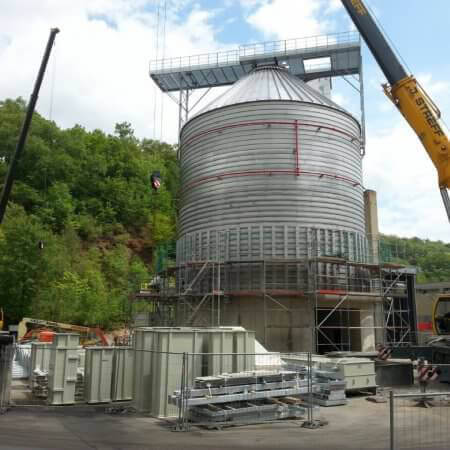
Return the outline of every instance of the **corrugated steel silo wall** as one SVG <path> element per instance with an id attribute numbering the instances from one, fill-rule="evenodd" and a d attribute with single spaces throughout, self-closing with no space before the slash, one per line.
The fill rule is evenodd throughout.
<path id="1" fill-rule="evenodd" d="M 329 107 L 308 103 L 278 100 L 242 103 L 213 110 L 189 120 L 182 131 L 180 156 L 181 162 L 182 190 L 177 255 L 178 264 L 188 261 L 215 259 L 249 260 L 267 257 L 284 258 L 297 258 L 306 256 L 315 242 L 319 254 L 333 254 L 342 253 L 355 260 L 363 260 L 366 250 L 359 125 L 355 119 L 346 113 Z"/>

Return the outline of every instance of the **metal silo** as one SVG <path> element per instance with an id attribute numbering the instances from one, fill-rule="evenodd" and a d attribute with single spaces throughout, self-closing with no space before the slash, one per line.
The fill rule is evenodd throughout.
<path id="1" fill-rule="evenodd" d="M 235 84 L 186 123 L 181 132 L 180 141 L 180 155 L 182 186 L 177 253 L 177 266 L 194 261 L 251 261 L 265 259 L 300 259 L 312 254 L 344 256 L 350 260 L 364 261 L 366 249 L 359 124 L 353 116 L 282 68 L 273 66 L 258 68 Z"/>

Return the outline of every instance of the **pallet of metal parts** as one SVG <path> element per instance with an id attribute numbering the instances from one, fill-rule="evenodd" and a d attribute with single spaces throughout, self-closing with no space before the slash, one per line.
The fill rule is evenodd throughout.
<path id="1" fill-rule="evenodd" d="M 337 368 L 333 370 L 312 369 L 313 378 L 314 377 L 318 379 L 329 380 L 342 380 L 342 375 L 338 372 Z"/>
<path id="2" fill-rule="evenodd" d="M 36 368 L 33 372 L 31 379 L 31 383 L 32 395 L 37 398 L 47 399 L 48 395 L 48 372 Z"/>
<path id="3" fill-rule="evenodd" d="M 85 395 L 84 382 L 85 384 L 84 375 L 84 368 L 77 368 L 77 374 L 75 386 L 75 401 L 80 402 L 84 402 L 85 400 Z"/>
<path id="4" fill-rule="evenodd" d="M 235 402 L 218 406 L 214 405 L 207 405 L 194 407 L 190 409 L 190 419 L 194 422 L 201 422 L 205 423 L 212 422 L 254 422 L 287 418 L 303 418 L 306 414 L 306 408 L 297 404 L 287 403 L 283 403 L 283 397 L 275 402 L 270 399 L 265 399 L 248 402 L 249 401 Z"/>
<path id="5" fill-rule="evenodd" d="M 252 386 L 248 385 L 246 390 L 242 392 L 229 394 L 210 395 L 202 397 L 190 398 L 184 399 L 184 402 L 187 407 L 200 405 L 224 403 L 238 401 L 247 401 L 272 397 L 291 396 L 295 396 L 303 394 L 307 394 L 310 390 L 306 382 L 300 382 L 297 386 L 282 388 L 256 391 L 252 390 Z M 178 406 L 181 402 L 181 395 L 171 395 L 169 398 L 169 402 Z M 319 387 L 313 386 L 313 392 L 317 391 Z"/>
<path id="6" fill-rule="evenodd" d="M 220 395 L 226 395 L 259 391 L 264 391 L 297 387 L 302 386 L 307 386 L 307 380 L 294 380 L 282 381 L 271 383 L 261 383 L 237 385 L 215 387 L 199 388 L 187 389 L 187 398 L 210 397 Z M 182 393 L 178 390 L 174 392 L 174 396 L 180 396 Z"/>
<path id="7" fill-rule="evenodd" d="M 266 383 L 293 380 L 299 378 L 299 374 L 294 371 L 268 371 L 260 370 L 262 371 L 240 372 L 241 373 L 224 374 L 216 376 L 198 377 L 194 380 L 194 388 L 202 388 L 228 386 L 249 384 Z"/>
<path id="8" fill-rule="evenodd" d="M 342 380 L 340 381 L 329 381 L 323 384 L 323 386 L 322 390 L 325 391 L 329 392 L 336 391 L 345 391 L 346 387 L 346 381 Z"/>
<path id="9" fill-rule="evenodd" d="M 345 395 L 346 381 L 330 381 L 328 382 L 319 384 L 319 391 L 313 394 L 313 402 L 322 406 L 334 406 L 343 405 L 347 404 L 346 393 Z"/>
<path id="10" fill-rule="evenodd" d="M 313 402 L 321 406 L 329 407 L 332 406 L 336 406 L 345 405 L 348 403 L 347 399 L 334 400 L 318 398 L 314 397 Z"/>

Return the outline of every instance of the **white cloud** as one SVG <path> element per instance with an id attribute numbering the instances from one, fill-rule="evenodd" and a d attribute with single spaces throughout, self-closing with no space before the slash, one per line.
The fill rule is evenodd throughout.
<path id="1" fill-rule="evenodd" d="M 50 27 L 57 26 L 61 28 L 41 92 L 37 108 L 45 117 L 49 114 L 53 69 L 56 64 L 52 118 L 63 128 L 79 123 L 89 129 L 98 128 L 112 132 L 115 123 L 126 120 L 132 123 L 138 137 L 154 137 L 154 106 L 156 101 L 158 117 L 161 109 L 160 94 L 148 76 L 148 62 L 155 56 L 155 27 L 154 0 L 16 0 L 2 2 L 0 18 L 0 99 L 22 97 L 29 99 Z M 391 126 L 389 113 L 386 130 L 372 130 L 368 122 L 367 154 L 364 162 L 366 187 L 376 189 L 379 195 L 380 221 L 382 232 L 408 236 L 417 235 L 422 237 L 449 240 L 448 226 L 437 186 L 436 172 L 418 139 L 398 114 L 398 122 Z M 240 0 L 250 25 L 271 40 L 320 34 L 337 31 L 332 12 L 338 8 L 337 0 Z M 170 0 L 167 16 L 165 57 L 200 54 L 227 48 L 216 40 L 217 29 L 210 24 L 217 10 L 203 10 L 192 0 Z M 164 128 L 163 138 L 171 143 L 177 140 L 178 118 L 177 106 L 165 96 L 163 124 Z M 430 74 L 424 74 L 418 78 L 443 109 L 442 102 L 449 98 L 450 83 L 434 79 Z M 376 90 L 380 91 L 381 72 L 376 68 L 374 76 L 365 86 L 368 90 L 376 83 Z M 349 99 L 336 91 L 333 98 L 340 104 Z M 180 18 L 181 7 L 190 9 L 188 16 Z M 156 120 L 156 137 L 160 136 L 161 121 Z M 209 94 L 205 101 L 209 101 L 218 94 L 217 90 Z M 367 109 L 379 107 L 376 103 L 367 104 Z"/>
<path id="2" fill-rule="evenodd" d="M 437 184 L 437 173 L 426 152 L 413 131 L 399 118 L 397 122 L 390 127 L 384 129 L 368 131 L 366 154 L 364 162 L 365 187 L 378 191 L 378 201 L 380 228 L 381 232 L 391 234 L 408 237 L 418 236 L 422 238 L 437 239 L 448 241 L 450 236 L 448 222 Z"/>
<path id="3" fill-rule="evenodd" d="M 332 12 L 336 5 L 335 0 L 317 0 L 313 1 L 307 0 L 273 0 L 271 1 L 261 1 L 247 18 L 247 22 L 255 28 L 262 32 L 266 39 L 286 39 L 319 35 L 329 33 L 335 30 L 335 23 L 329 17 L 325 17 L 328 13 Z M 256 2 L 250 2 L 254 8 Z"/>
<path id="4" fill-rule="evenodd" d="M 427 73 L 417 75 L 417 79 L 422 86 L 430 96 L 435 96 L 445 94 L 450 94 L 450 81 L 437 80 L 433 79 L 432 73 Z"/>
<path id="5" fill-rule="evenodd" d="M 337 104 L 338 105 L 344 108 L 347 106 L 348 106 L 349 102 L 346 96 L 345 96 L 341 93 L 336 91 L 332 91 L 331 94 L 331 100 Z"/>
<path id="6" fill-rule="evenodd" d="M 50 28 L 57 25 L 62 31 L 57 37 L 36 110 L 45 116 L 49 114 L 53 68 L 56 64 L 53 101 L 53 118 L 60 126 L 69 127 L 78 123 L 90 129 L 97 128 L 112 132 L 115 122 L 130 121 L 139 137 L 154 137 L 154 102 L 158 101 L 158 112 L 161 108 L 160 93 L 156 90 L 148 74 L 148 63 L 155 55 L 155 14 L 150 11 L 151 1 L 137 0 L 47 0 L 16 0 L 12 2 L 2 2 L 2 12 L 0 16 L 0 58 L 1 64 L 0 99 L 22 97 L 28 99 L 33 86 Z M 183 22 L 176 14 L 181 2 L 169 2 L 166 29 L 166 56 L 179 56 L 214 51 L 220 47 L 210 22 L 213 13 L 194 7 Z M 164 139 L 170 142 L 177 142 L 178 107 L 168 98 L 164 102 Z M 160 137 L 160 121 L 156 120 L 156 136 Z"/>

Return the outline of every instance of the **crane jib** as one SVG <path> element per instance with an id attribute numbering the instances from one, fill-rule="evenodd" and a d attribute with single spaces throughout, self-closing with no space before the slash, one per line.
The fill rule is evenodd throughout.
<path id="1" fill-rule="evenodd" d="M 351 3 L 355 10 L 359 15 L 366 15 L 368 14 L 367 10 L 361 1 L 362 0 L 351 0 Z"/>
<path id="2" fill-rule="evenodd" d="M 437 120 L 436 119 L 434 114 L 423 97 L 419 97 L 415 99 L 416 106 L 417 105 L 425 118 L 427 122 L 433 130 L 434 134 L 444 137 L 445 135 Z"/>

